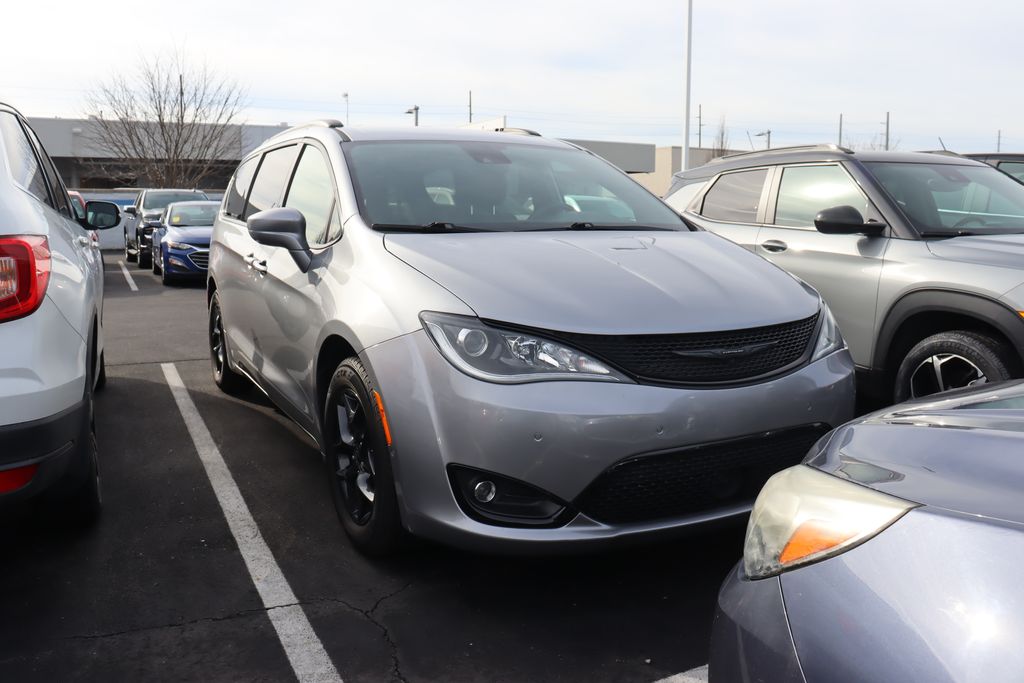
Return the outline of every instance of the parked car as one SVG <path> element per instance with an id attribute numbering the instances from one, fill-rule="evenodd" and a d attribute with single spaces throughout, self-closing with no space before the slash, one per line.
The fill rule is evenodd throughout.
<path id="1" fill-rule="evenodd" d="M 134 204 L 125 207 L 124 238 L 125 261 L 137 261 L 140 268 L 150 268 L 152 255 L 150 241 L 153 230 L 159 227 L 161 217 L 168 204 L 181 201 L 208 200 L 208 196 L 203 192 L 195 190 L 167 189 L 145 189 L 139 192 Z"/>
<path id="2" fill-rule="evenodd" d="M 103 269 L 99 251 L 93 247 L 88 230 L 115 227 L 120 217 L 116 206 L 103 202 L 88 202 L 84 218 L 77 217 L 69 196 L 53 164 L 25 119 L 13 108 L 0 103 L 0 508 L 42 498 L 79 524 L 94 519 L 101 505 L 97 448 L 93 428 L 93 392 L 103 387 L 105 379 L 103 347 Z"/>
<path id="3" fill-rule="evenodd" d="M 1024 154 L 1018 153 L 974 153 L 961 155 L 962 156 L 986 163 L 1013 177 L 1019 181 L 1024 182 Z"/>
<path id="4" fill-rule="evenodd" d="M 165 209 L 160 227 L 152 233 L 151 241 L 153 254 L 153 273 L 161 275 L 162 282 L 165 286 L 179 279 L 201 277 L 205 276 L 207 272 L 210 239 L 213 225 L 220 203 L 213 201 L 174 202 Z"/>
<path id="5" fill-rule="evenodd" d="M 213 229 L 208 283 L 210 348 L 215 382 L 229 392 L 249 378 L 319 443 L 340 521 L 359 550 L 387 553 L 408 533 L 470 547 L 561 547 L 675 532 L 711 520 L 745 515 L 760 484 L 773 472 L 799 461 L 811 443 L 853 414 L 852 363 L 827 307 L 810 287 L 745 251 L 691 226 L 626 175 L 580 147 L 534 135 L 471 131 L 351 131 L 325 121 L 283 132 L 246 157 L 236 171 Z"/>
<path id="6" fill-rule="evenodd" d="M 831 144 L 734 155 L 678 175 L 665 200 L 702 228 L 723 236 L 795 274 L 820 291 L 835 314 L 858 369 L 864 391 L 879 398 L 898 401 L 943 390 L 1022 376 L 1024 363 L 1024 186 L 984 164 L 954 155 L 888 152 L 854 152 Z"/>
<path id="7" fill-rule="evenodd" d="M 759 495 L 748 524 L 743 559 L 722 585 L 713 630 L 710 665 L 710 681 L 845 682 L 864 681 L 1012 683 L 1024 678 L 1024 595 L 1019 587 L 1020 559 L 1024 554 L 1024 510 L 1019 501 L 1024 476 L 1024 383 L 1015 382 L 937 395 L 884 410 L 841 427 L 813 447 L 804 463 L 773 476 Z"/>

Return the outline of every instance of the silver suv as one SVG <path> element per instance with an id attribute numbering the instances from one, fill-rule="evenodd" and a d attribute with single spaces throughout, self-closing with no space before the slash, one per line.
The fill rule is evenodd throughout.
<path id="1" fill-rule="evenodd" d="M 339 518 L 357 547 L 372 554 L 394 549 L 404 531 L 465 546 L 547 546 L 607 541 L 676 530 L 700 522 L 745 514 L 767 475 L 799 460 L 821 435 L 853 414 L 853 366 L 830 313 L 812 288 L 722 239 L 691 228 L 664 204 L 610 164 L 571 144 L 513 132 L 349 130 L 332 121 L 283 132 L 243 160 L 233 177 L 214 227 L 208 281 L 210 346 L 215 382 L 233 392 L 249 378 L 319 443 Z"/>
<path id="2" fill-rule="evenodd" d="M 90 236 L 90 230 L 116 227 L 120 218 L 116 205 L 106 202 L 87 202 L 83 218 L 77 220 L 67 192 L 53 164 L 24 118 L 14 109 L 0 103 L 0 509 L 46 497 L 74 523 L 91 522 L 100 508 L 98 460 L 93 429 L 93 392 L 104 384 L 102 317 L 103 273 L 101 255 Z"/>
<path id="3" fill-rule="evenodd" d="M 829 144 L 733 155 L 678 175 L 665 200 L 697 225 L 729 239 L 793 273 L 817 289 L 832 308 L 855 361 L 863 390 L 879 399 L 899 401 L 948 389 L 1007 379 L 1024 375 L 1024 185 L 990 166 L 958 156 L 927 153 L 855 152 Z"/>

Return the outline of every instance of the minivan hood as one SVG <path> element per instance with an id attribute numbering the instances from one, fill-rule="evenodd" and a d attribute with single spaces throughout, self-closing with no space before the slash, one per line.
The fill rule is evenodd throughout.
<path id="1" fill-rule="evenodd" d="M 986 235 L 968 236 L 929 240 L 926 243 L 931 253 L 940 258 L 956 261 L 1009 268 L 1024 269 L 1024 234 L 1006 234 L 1004 235 Z"/>
<path id="2" fill-rule="evenodd" d="M 443 234 L 387 234 L 383 240 L 390 253 L 450 290 L 482 318 L 547 330 L 595 334 L 652 334 L 728 330 L 762 326 L 806 318 L 816 314 L 820 304 L 813 291 L 769 262 L 724 239 L 707 232 L 577 232 L 559 231 Z"/>
<path id="3" fill-rule="evenodd" d="M 1021 503 L 1021 492 L 1024 487 L 1024 382 L 1012 382 L 942 394 L 893 407 L 864 417 L 837 430 L 822 451 L 809 457 L 808 464 L 830 473 L 907 500 L 972 515 L 979 515 L 1024 524 L 1024 507 Z"/>

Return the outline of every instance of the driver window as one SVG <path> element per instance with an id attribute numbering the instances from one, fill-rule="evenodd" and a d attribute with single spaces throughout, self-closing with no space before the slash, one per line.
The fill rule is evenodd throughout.
<path id="1" fill-rule="evenodd" d="M 803 228 L 814 230 L 814 219 L 821 210 L 838 206 L 852 206 L 866 219 L 873 216 L 869 203 L 850 176 L 837 165 L 820 165 L 784 168 L 779 190 L 774 222 L 776 226 Z"/>
<path id="2" fill-rule="evenodd" d="M 302 213 L 306 221 L 306 233 L 307 241 L 310 246 L 323 245 L 336 235 L 338 226 L 335 217 L 335 198 L 330 169 L 323 154 L 314 146 L 306 145 L 301 154 L 284 206 L 294 208 Z"/>

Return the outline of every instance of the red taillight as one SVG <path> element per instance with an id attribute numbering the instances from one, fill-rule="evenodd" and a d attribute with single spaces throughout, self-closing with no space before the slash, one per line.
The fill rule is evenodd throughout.
<path id="1" fill-rule="evenodd" d="M 17 490 L 23 487 L 29 483 L 35 475 L 39 466 L 34 464 L 27 466 L 0 471 L 0 494 L 9 493 Z"/>
<path id="2" fill-rule="evenodd" d="M 46 236 L 28 236 L 0 237 L 0 323 L 29 315 L 39 307 L 45 295 L 51 271 L 51 254 Z"/>

